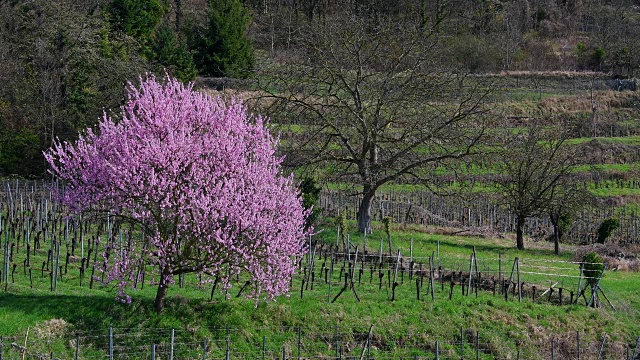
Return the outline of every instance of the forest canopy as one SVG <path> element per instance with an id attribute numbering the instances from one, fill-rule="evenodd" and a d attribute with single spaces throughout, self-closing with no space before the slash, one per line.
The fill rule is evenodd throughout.
<path id="1" fill-rule="evenodd" d="M 430 37 L 438 39 L 436 48 L 430 50 L 431 63 L 442 63 L 458 73 L 498 73 L 504 71 L 583 71 L 600 72 L 616 79 L 636 76 L 640 63 L 640 56 L 636 50 L 640 42 L 640 11 L 632 2 L 625 0 L 596 1 L 520 0 L 505 1 L 485 0 L 458 0 L 434 2 L 422 0 L 403 0 L 396 2 L 354 0 L 346 3 L 323 0 L 54 0 L 14 0 L 0 3 L 0 112 L 0 175 L 41 176 L 46 172 L 42 152 L 56 139 L 73 140 L 80 130 L 96 124 L 102 112 L 117 108 L 124 102 L 123 84 L 145 72 L 161 74 L 167 72 L 183 81 L 191 81 L 200 77 L 253 78 L 258 65 L 268 63 L 283 66 L 311 58 L 299 36 L 319 24 L 336 24 L 347 15 L 376 28 L 377 24 L 393 22 L 395 29 L 418 28 Z"/>

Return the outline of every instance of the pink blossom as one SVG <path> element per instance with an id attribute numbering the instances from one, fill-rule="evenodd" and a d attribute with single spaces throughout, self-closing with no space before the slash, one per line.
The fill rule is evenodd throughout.
<path id="1" fill-rule="evenodd" d="M 304 251 L 304 221 L 306 214 L 291 176 L 281 176 L 281 159 L 275 156 L 277 141 L 266 128 L 264 118 L 250 115 L 239 100 L 224 101 L 193 90 L 191 86 L 168 77 L 164 84 L 153 76 L 142 79 L 139 89 L 129 84 L 127 102 L 119 119 L 104 115 L 95 132 L 90 128 L 73 143 L 57 142 L 45 154 L 53 175 L 63 180 L 67 188 L 60 195 L 61 201 L 75 212 L 110 214 L 133 223 L 145 232 L 146 247 L 139 243 L 124 249 L 111 249 L 108 261 L 105 265 L 106 282 L 117 281 L 119 300 L 130 301 L 123 289 L 132 286 L 142 266 L 152 266 L 162 285 L 172 284 L 175 274 L 196 272 L 213 279 L 217 274 L 223 288 L 231 286 L 228 274 L 241 273 L 251 281 L 251 291 L 245 291 L 249 297 L 271 299 L 287 292 L 296 262 Z"/>

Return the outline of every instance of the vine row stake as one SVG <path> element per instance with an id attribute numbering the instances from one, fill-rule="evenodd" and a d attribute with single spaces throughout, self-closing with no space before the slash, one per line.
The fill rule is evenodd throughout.
<path id="1" fill-rule="evenodd" d="M 206 360 L 207 354 L 207 341 L 206 337 L 203 341 L 203 355 L 202 359 L 205 360 Z"/>
<path id="2" fill-rule="evenodd" d="M 464 359 L 464 334 L 462 326 L 460 329 L 460 343 L 461 359 Z"/>
<path id="3" fill-rule="evenodd" d="M 636 343 L 632 357 L 632 359 L 635 359 L 637 354 L 638 348 L 638 347 L 640 344 L 640 336 L 639 336 L 636 341 Z"/>
<path id="4" fill-rule="evenodd" d="M 113 352 L 113 344 L 114 346 L 113 337 L 113 328 L 111 327 L 109 327 L 109 360 L 113 360 L 114 359 Z"/>
<path id="5" fill-rule="evenodd" d="M 75 356 L 75 360 L 78 360 L 79 358 L 80 341 L 80 337 L 78 334 L 76 337 Z"/>
<path id="6" fill-rule="evenodd" d="M 174 356 L 174 345 L 175 335 L 175 331 L 172 327 L 170 335 L 170 360 L 173 360 Z"/>
<path id="7" fill-rule="evenodd" d="M 229 360 L 230 358 L 230 333 L 229 326 L 227 323 L 226 328 L 226 343 L 225 356 L 225 360 Z"/>
<path id="8" fill-rule="evenodd" d="M 604 348 L 606 341 L 607 335 L 608 334 L 604 333 L 600 348 L 598 356 L 598 358 L 596 359 L 600 360 L 602 359 L 602 355 L 604 350 Z"/>
<path id="9" fill-rule="evenodd" d="M 581 360 L 580 340 L 580 332 L 578 331 L 576 331 L 576 338 L 577 350 L 578 360 Z"/>

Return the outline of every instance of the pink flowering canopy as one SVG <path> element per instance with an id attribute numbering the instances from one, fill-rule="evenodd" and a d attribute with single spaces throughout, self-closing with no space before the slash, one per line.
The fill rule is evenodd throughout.
<path id="1" fill-rule="evenodd" d="M 160 82 L 153 76 L 148 76 L 137 89 L 129 83 L 127 104 L 122 108 L 121 119 L 117 120 L 105 114 L 96 131 L 89 129 L 74 143 L 57 142 L 45 154 L 53 175 L 65 182 L 65 189 L 60 197 L 62 202 L 76 212 L 112 215 L 140 226 L 144 233 L 144 242 L 123 245 L 112 251 L 105 262 L 106 282 L 118 281 L 119 296 L 126 300 L 130 299 L 123 290 L 135 283 L 142 267 L 153 267 L 159 281 L 156 310 L 162 309 L 167 288 L 177 274 L 200 273 L 205 280 L 218 279 L 223 287 L 230 288 L 230 278 L 239 275 L 251 285 L 245 295 L 255 299 L 270 299 L 287 292 L 297 261 L 304 251 L 304 222 L 306 215 L 292 177 L 280 176 L 281 159 L 274 155 L 277 142 L 267 130 L 264 118 L 250 116 L 238 100 L 224 101 L 193 90 L 191 85 L 185 85 L 167 76 L 166 82 Z"/>

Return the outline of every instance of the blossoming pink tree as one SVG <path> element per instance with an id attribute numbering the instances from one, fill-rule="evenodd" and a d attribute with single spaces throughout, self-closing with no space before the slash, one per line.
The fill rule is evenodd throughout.
<path id="1" fill-rule="evenodd" d="M 281 159 L 275 156 L 276 139 L 271 136 L 261 117 L 252 117 L 238 101 L 226 102 L 195 91 L 168 76 L 164 84 L 151 75 L 142 80 L 139 89 L 129 84 L 127 104 L 123 107 L 121 119 L 117 120 L 105 114 L 96 133 L 89 128 L 75 143 L 56 143 L 45 154 L 53 175 L 64 181 L 66 185 L 60 200 L 73 211 L 116 216 L 139 227 L 145 233 L 144 242 L 125 245 L 110 254 L 105 262 L 106 282 L 118 281 L 119 297 L 126 302 L 131 300 L 124 290 L 135 283 L 142 267 L 151 267 L 159 279 L 155 304 L 156 311 L 162 311 L 168 287 L 178 274 L 199 273 L 204 280 L 218 279 L 224 287 L 230 287 L 230 278 L 241 274 L 251 285 L 244 292 L 249 298 L 270 300 L 286 292 L 297 261 L 304 251 L 304 223 L 306 214 L 291 176 L 280 176 Z"/>

